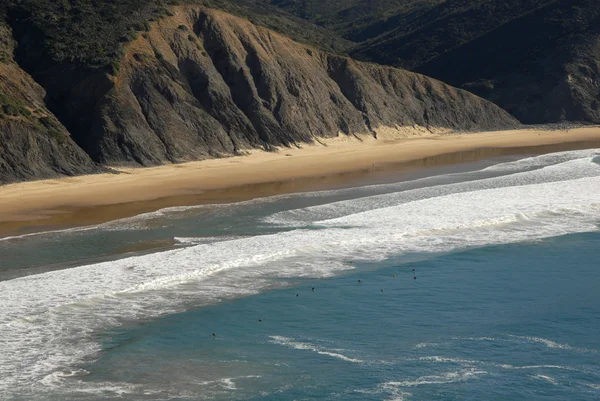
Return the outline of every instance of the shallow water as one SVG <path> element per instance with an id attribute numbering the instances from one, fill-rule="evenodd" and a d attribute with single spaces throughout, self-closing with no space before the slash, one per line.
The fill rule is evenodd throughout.
<path id="1" fill-rule="evenodd" d="M 600 291 L 600 247 L 600 160 L 593 149 L 538 156 L 459 173 L 441 174 L 390 184 L 265 199 L 233 205 L 172 209 L 94 227 L 1 240 L 0 323 L 0 393 L 3 399 L 77 400 L 130 399 L 228 400 L 249 399 L 464 400 L 597 399 L 600 395 Z M 145 254 L 123 254 L 147 241 L 174 241 L 176 248 Z"/>

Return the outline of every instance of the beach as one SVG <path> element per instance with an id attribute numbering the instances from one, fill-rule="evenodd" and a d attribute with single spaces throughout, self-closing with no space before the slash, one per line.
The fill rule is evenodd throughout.
<path id="1" fill-rule="evenodd" d="M 548 399 L 598 400 L 600 388 L 599 340 L 600 316 L 599 282 L 600 156 L 592 140 L 517 148 L 482 147 L 381 166 L 323 178 L 308 182 L 326 189 L 260 197 L 267 192 L 295 191 L 294 186 L 256 184 L 206 192 L 206 198 L 188 194 L 188 202 L 207 202 L 192 206 L 161 208 L 160 201 L 80 208 L 92 218 L 104 208 L 126 209 L 129 214 L 149 203 L 156 210 L 99 224 L 53 230 L 42 227 L 33 233 L 0 238 L 0 398 L 8 400 L 57 401 L 156 400 L 173 399 L 195 401 L 331 399 L 357 400 L 438 400 L 440 394 L 452 401 L 498 394 L 498 399 L 525 400 L 546 393 Z M 222 203 L 237 196 L 248 201 Z"/>
<path id="2" fill-rule="evenodd" d="M 600 147 L 600 126 L 560 130 L 525 129 L 495 132 L 448 134 L 415 133 L 401 137 L 381 132 L 376 139 L 370 136 L 358 137 L 342 136 L 295 148 L 285 148 L 272 152 L 253 150 L 247 155 L 147 168 L 117 168 L 118 174 L 101 174 L 18 183 L 0 186 L 0 237 L 13 233 L 94 224 L 144 213 L 172 206 L 230 202 L 305 190 L 339 187 L 375 172 L 435 164 L 452 164 L 509 154 L 536 154 L 554 151 Z"/>

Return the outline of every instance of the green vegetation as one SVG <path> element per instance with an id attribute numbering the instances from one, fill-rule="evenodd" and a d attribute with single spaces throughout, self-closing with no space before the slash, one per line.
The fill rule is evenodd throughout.
<path id="1" fill-rule="evenodd" d="M 57 102 L 48 106 L 52 109 L 61 107 L 62 98 L 67 96 L 67 85 L 57 84 L 56 75 L 64 74 L 58 81 L 68 83 L 72 70 L 79 79 L 100 69 L 114 75 L 118 73 L 125 44 L 141 36 L 148 38 L 151 22 L 173 14 L 169 7 L 177 4 L 190 3 L 202 4 L 228 12 L 320 49 L 352 56 L 361 60 L 407 68 L 467 89 L 496 102 L 516 115 L 529 92 L 519 100 L 511 97 L 523 82 L 536 82 L 536 99 L 546 96 L 543 87 L 549 88 L 548 83 L 563 81 L 568 65 L 574 58 L 587 59 L 580 62 L 587 64 L 598 58 L 586 46 L 600 35 L 600 8 L 596 0 L 267 0 L 0 0 L 0 30 L 4 23 L 10 26 L 17 43 L 14 60 L 48 90 L 48 98 Z M 11 62 L 13 46 L 0 43 L 0 62 Z M 178 27 L 192 41 L 196 42 L 195 37 L 183 25 Z M 15 108 L 8 107 L 7 111 L 14 114 Z M 156 57 L 162 61 L 162 55 L 157 51 Z"/>
<path id="2" fill-rule="evenodd" d="M 373 26 L 379 27 L 389 19 L 399 15 L 416 14 L 430 9 L 444 2 L 446 0 L 331 0 L 327 1 L 313 0 L 236 0 L 240 1 L 252 1 L 260 3 L 268 3 L 283 9 L 292 14 L 327 28 L 348 39 L 355 41 L 360 41 L 367 38 L 358 39 L 355 34 Z M 398 28 L 397 24 L 394 28 Z"/>
<path id="3" fill-rule="evenodd" d="M 559 27 L 565 39 L 571 39 L 598 21 L 596 17 L 599 6 L 592 0 L 371 0 L 184 0 L 185 3 L 199 3 L 226 11 L 280 32 L 297 40 L 331 51 L 350 54 L 360 59 L 415 69 L 506 24 L 549 7 L 557 9 L 556 13 L 545 17 L 544 22 Z M 107 67 L 111 73 L 118 72 L 117 63 L 123 54 L 123 44 L 136 39 L 139 34 L 150 31 L 150 22 L 172 14 L 168 7 L 182 3 L 178 0 L 4 0 L 0 6 L 0 16 L 5 15 L 20 43 L 18 58 L 36 58 L 30 61 L 33 66 L 46 61 L 73 63 L 94 68 Z M 576 19 L 568 17 L 571 11 L 580 9 L 581 13 Z M 7 62 L 8 56 L 0 51 L 0 62 Z"/>
<path id="4" fill-rule="evenodd" d="M 309 44 L 324 50 L 341 54 L 347 54 L 347 50 L 355 44 L 325 27 L 317 25 L 314 21 L 301 18 L 301 16 L 292 13 L 284 7 L 281 1 L 253 0 L 205 0 L 204 5 L 221 10 L 246 19 L 255 24 L 266 27 L 300 42 Z"/>
<path id="5" fill-rule="evenodd" d="M 234 13 L 242 14 L 246 13 L 251 21 L 285 32 L 285 23 L 280 19 L 292 20 L 296 17 L 314 25 L 294 25 L 304 32 L 289 29 L 289 36 L 322 46 L 316 26 L 330 33 L 329 42 L 334 42 L 338 46 L 331 46 L 332 50 L 347 52 L 352 56 L 364 60 L 416 70 L 443 55 L 491 33 L 502 26 L 520 25 L 520 21 L 530 21 L 529 31 L 514 35 L 507 29 L 508 36 L 499 48 L 503 50 L 510 49 L 513 43 L 527 42 L 527 52 L 537 56 L 554 46 L 586 36 L 591 30 L 596 31 L 600 25 L 598 2 L 593 0 L 328 0 L 229 0 L 238 7 L 227 6 L 228 0 L 211 0 L 211 4 Z M 281 20 L 265 21 L 256 16 L 264 13 L 271 13 Z"/>
<path id="6" fill-rule="evenodd" d="M 46 129 L 46 134 L 52 138 L 61 145 L 66 143 L 68 140 L 68 136 L 62 131 L 60 123 L 54 119 L 48 116 L 44 116 L 38 119 L 39 125 Z"/>
<path id="7" fill-rule="evenodd" d="M 375 22 L 351 34 L 350 39 L 363 42 L 352 52 L 355 57 L 417 70 L 424 65 L 448 52 L 452 52 L 467 44 L 484 37 L 494 34 L 494 31 L 510 26 L 515 29 L 506 29 L 503 41 L 498 47 L 489 47 L 499 51 L 513 50 L 512 46 L 527 43 L 527 53 L 520 56 L 538 56 L 549 49 L 569 40 L 574 36 L 588 31 L 597 23 L 600 9 L 595 1 L 585 0 L 562 1 L 550 0 L 450 0 L 436 5 L 430 3 L 424 8 L 415 10 L 407 14 L 401 13 L 387 19 Z M 578 17 L 573 18 L 572 12 L 576 12 L 579 7 L 582 12 Z"/>
<path id="8" fill-rule="evenodd" d="M 453 85 L 467 89 L 496 103 L 524 122 L 535 123 L 562 120 L 600 121 L 598 84 L 600 57 L 597 48 L 600 38 L 600 8 L 598 0 L 332 0 L 328 1 L 308 0 L 231 0 L 248 8 L 275 7 L 326 29 L 349 43 L 345 50 L 353 57 L 362 60 L 401 67 L 428 75 Z"/>
<path id="9" fill-rule="evenodd" d="M 12 54 L 15 44 L 11 32 L 10 28 L 3 23 L 1 19 L 2 15 L 0 12 L 0 63 L 9 63 L 12 59 Z"/>
<path id="10" fill-rule="evenodd" d="M 179 2 L 164 0 L 4 0 L 0 6 L 0 17 L 4 17 L 12 27 L 16 38 L 19 42 L 18 54 L 20 58 L 37 57 L 36 63 L 44 60 L 62 63 L 73 63 L 94 68 L 107 67 L 114 71 L 113 63 L 123 56 L 123 44 L 135 39 L 139 32 L 150 31 L 150 22 L 172 14 L 167 7 Z"/>
<path id="11" fill-rule="evenodd" d="M 54 129 L 49 129 L 45 132 L 52 138 L 57 142 L 62 145 L 68 142 L 68 136 L 61 131 Z"/>
<path id="12" fill-rule="evenodd" d="M 157 60 L 162 61 L 164 60 L 164 56 L 158 49 L 154 49 L 154 53 Z"/>
<path id="13" fill-rule="evenodd" d="M 111 60 L 110 65 L 110 71 L 111 75 L 115 76 L 119 73 L 120 69 L 120 62 L 117 60 Z"/>
<path id="14" fill-rule="evenodd" d="M 279 31 L 298 40 L 316 45 L 325 49 L 343 52 L 349 43 L 326 30 L 294 16 L 289 13 L 260 0 L 182 0 L 1 0 L 0 5 L 0 25 L 3 21 L 12 27 L 14 36 L 19 43 L 16 56 L 18 62 L 30 72 L 43 71 L 52 63 L 65 63 L 93 69 L 106 68 L 111 74 L 119 70 L 115 68 L 124 53 L 123 45 L 136 39 L 139 35 L 149 31 L 151 22 L 173 14 L 169 6 L 190 3 L 204 4 L 227 11 L 246 18 L 253 22 Z M 0 62 L 5 62 L 9 59 L 4 53 L 0 53 Z"/>
<path id="15" fill-rule="evenodd" d="M 0 91 L 0 114 L 14 117 L 21 116 L 28 117 L 32 114 L 30 110 L 20 101 L 10 97 L 6 94 Z"/>

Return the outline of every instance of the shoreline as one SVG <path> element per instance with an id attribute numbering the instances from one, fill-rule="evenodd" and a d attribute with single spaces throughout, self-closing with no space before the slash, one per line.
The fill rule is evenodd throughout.
<path id="1" fill-rule="evenodd" d="M 600 127 L 593 126 L 566 130 L 548 130 L 529 128 L 505 131 L 432 135 L 409 138 L 390 135 L 378 135 L 378 140 L 371 137 L 340 137 L 327 140 L 320 140 L 321 144 L 305 145 L 300 148 L 284 148 L 274 152 L 252 151 L 248 155 L 145 168 L 117 168 L 122 174 L 99 174 L 19 183 L 0 186 L 0 238 L 27 233 L 92 225 L 154 211 L 167 207 L 234 202 L 290 193 L 364 185 L 374 178 L 423 167 L 459 164 L 508 155 L 548 153 L 558 151 L 600 147 Z"/>

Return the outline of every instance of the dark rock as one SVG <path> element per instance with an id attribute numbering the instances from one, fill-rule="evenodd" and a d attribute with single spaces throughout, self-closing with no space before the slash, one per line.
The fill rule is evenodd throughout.
<path id="1" fill-rule="evenodd" d="M 19 60 L 30 68 L 47 93 L 11 60 L 0 64 L 0 89 L 12 99 L 7 108 L 10 112 L 0 122 L 0 181 L 8 181 L 96 172 L 101 169 L 95 164 L 145 166 L 234 155 L 245 149 L 296 146 L 324 137 L 365 134 L 376 136 L 379 129 L 401 130 L 405 127 L 419 126 L 432 130 L 485 130 L 511 128 L 519 125 L 518 121 L 497 106 L 472 94 L 427 77 L 399 69 L 363 63 L 312 48 L 228 14 L 198 6 L 173 7 L 174 15 L 154 22 L 150 30 L 127 45 L 122 59 L 111 68 L 89 66 L 65 61 L 51 61 L 46 65 L 34 68 L 40 54 L 30 61 L 24 52 Z M 12 43 L 9 30 L 5 30 L 6 42 Z"/>
<path id="2" fill-rule="evenodd" d="M 73 175 L 100 172 L 104 170 L 96 165 L 82 149 L 76 145 L 65 128 L 51 112 L 46 108 L 43 100 L 45 93 L 43 89 L 13 61 L 12 57 L 14 44 L 9 27 L 0 24 L 0 51 L 10 56 L 0 64 L 0 102 L 2 107 L 0 111 L 0 184 L 24 180 L 56 177 L 62 175 Z"/>
<path id="3" fill-rule="evenodd" d="M 287 38 L 224 13 L 200 7 L 179 7 L 175 16 L 157 23 L 147 38 L 139 38 L 130 45 L 113 88 L 99 102 L 89 133 L 79 133 L 76 138 L 86 138 L 80 142 L 93 159 L 101 163 L 150 165 L 235 154 L 242 149 L 261 147 L 268 150 L 275 146 L 292 146 L 321 137 L 332 137 L 341 134 L 367 134 L 380 127 L 419 126 L 460 130 L 500 129 L 517 126 L 518 122 L 498 107 L 465 91 L 456 89 L 432 79 L 402 70 L 361 63 L 304 46 Z M 195 40 L 189 40 L 190 32 L 194 32 Z"/>

